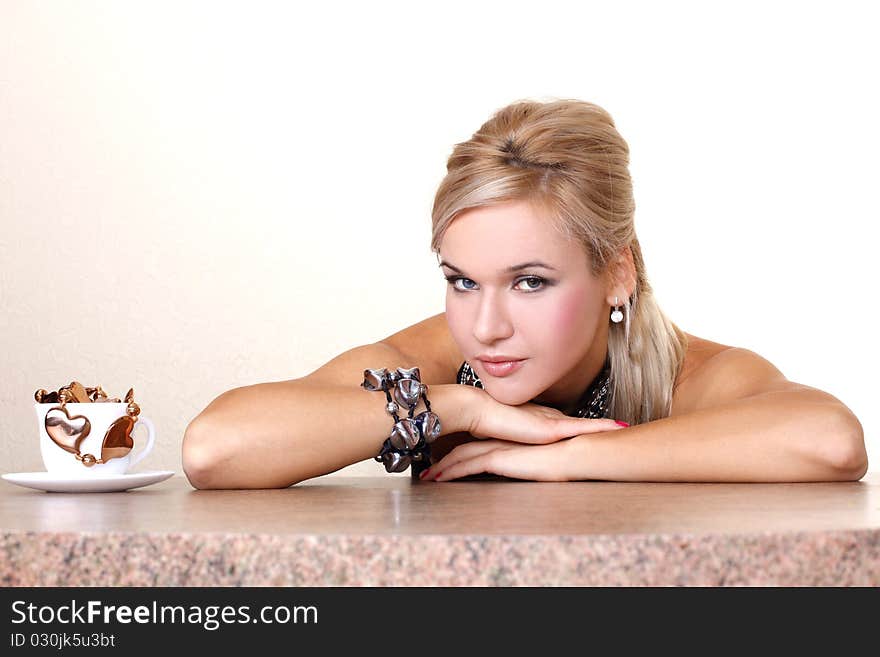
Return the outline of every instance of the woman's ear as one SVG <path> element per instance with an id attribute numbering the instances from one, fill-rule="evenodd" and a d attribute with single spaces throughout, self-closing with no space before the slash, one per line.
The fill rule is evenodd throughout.
<path id="1" fill-rule="evenodd" d="M 608 270 L 609 280 L 608 297 L 612 299 L 616 296 L 622 300 L 630 298 L 635 289 L 637 279 L 635 266 L 632 251 L 629 246 L 625 246 L 619 253 L 611 263 Z M 621 298 L 621 291 L 626 295 Z"/>

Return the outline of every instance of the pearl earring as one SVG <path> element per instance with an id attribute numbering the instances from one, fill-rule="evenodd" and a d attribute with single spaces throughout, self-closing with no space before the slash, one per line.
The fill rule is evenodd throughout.
<path id="1" fill-rule="evenodd" d="M 623 319 L 623 314 L 618 305 L 619 298 L 615 296 L 615 310 L 612 312 L 610 317 L 612 322 L 617 323 L 621 322 Z"/>

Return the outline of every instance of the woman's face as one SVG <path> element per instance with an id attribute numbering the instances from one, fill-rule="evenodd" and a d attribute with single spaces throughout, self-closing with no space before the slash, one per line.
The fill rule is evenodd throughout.
<path id="1" fill-rule="evenodd" d="M 606 358 L 609 310 L 605 282 L 590 273 L 588 258 L 582 246 L 555 233 L 528 202 L 514 202 L 474 209 L 462 213 L 449 226 L 440 246 L 441 269 L 447 278 L 446 317 L 451 332 L 462 353 L 476 371 L 489 395 L 511 406 L 532 401 L 562 409 L 574 403 L 602 367 Z M 479 358 L 504 355 L 521 361 L 505 376 L 504 366 L 493 368 Z"/>

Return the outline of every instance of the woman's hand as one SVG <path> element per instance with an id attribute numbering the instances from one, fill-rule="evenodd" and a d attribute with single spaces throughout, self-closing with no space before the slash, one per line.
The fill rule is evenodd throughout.
<path id="1" fill-rule="evenodd" d="M 484 391 L 480 391 L 479 402 L 472 406 L 471 416 L 468 431 L 472 436 L 483 439 L 489 438 L 518 443 L 544 445 L 581 434 L 618 430 L 624 427 L 612 419 L 593 419 L 570 417 L 556 409 L 529 402 L 516 406 L 511 406 L 498 401 Z"/>
<path id="2" fill-rule="evenodd" d="M 459 445 L 421 474 L 422 481 L 445 481 L 482 473 L 489 473 L 519 479 L 538 481 L 567 481 L 570 459 L 566 449 L 571 441 L 565 440 L 543 445 L 526 445 L 519 443 L 494 439 L 474 441 Z"/>

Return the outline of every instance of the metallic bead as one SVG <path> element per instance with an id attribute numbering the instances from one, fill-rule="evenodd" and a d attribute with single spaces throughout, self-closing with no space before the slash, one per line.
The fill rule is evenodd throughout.
<path id="1" fill-rule="evenodd" d="M 368 391 L 376 391 L 383 390 L 383 382 L 389 371 L 385 368 L 380 368 L 378 369 L 366 369 L 364 372 L 364 381 L 361 385 Z"/>
<path id="2" fill-rule="evenodd" d="M 405 471 L 411 462 L 410 456 L 394 452 L 387 452 L 381 456 L 387 472 L 401 472 Z"/>
<path id="3" fill-rule="evenodd" d="M 91 453 L 83 455 L 81 460 L 83 464 L 88 467 L 92 467 L 97 461 L 95 457 Z"/>
<path id="4" fill-rule="evenodd" d="M 396 402 L 392 401 L 386 404 L 386 410 L 389 414 L 393 415 L 397 413 L 400 408 Z"/>
<path id="5" fill-rule="evenodd" d="M 391 443 L 396 449 L 412 449 L 417 445 L 420 439 L 419 429 L 415 422 L 409 418 L 405 418 L 395 423 L 390 437 Z"/>
<path id="6" fill-rule="evenodd" d="M 418 367 L 408 369 L 402 368 L 397 368 L 396 372 L 401 378 L 406 379 L 413 379 L 420 382 L 420 373 Z"/>
<path id="7" fill-rule="evenodd" d="M 136 417 L 140 412 L 140 407 L 136 402 L 132 401 L 127 406 L 126 411 L 128 415 L 132 417 Z"/>
<path id="8" fill-rule="evenodd" d="M 43 396 L 48 394 L 48 392 L 44 389 L 38 389 L 35 393 L 35 398 L 36 402 L 41 403 L 42 403 L 42 400 Z"/>
<path id="9" fill-rule="evenodd" d="M 421 432 L 425 439 L 426 443 L 431 443 L 440 435 L 441 429 L 441 424 L 439 416 L 432 412 L 425 411 L 414 417 L 414 422 L 418 425 Z"/>
<path id="10" fill-rule="evenodd" d="M 394 398 L 400 403 L 409 407 L 414 406 L 418 401 L 421 394 L 421 384 L 418 380 L 412 379 L 400 379 L 397 383 L 394 389 Z"/>

